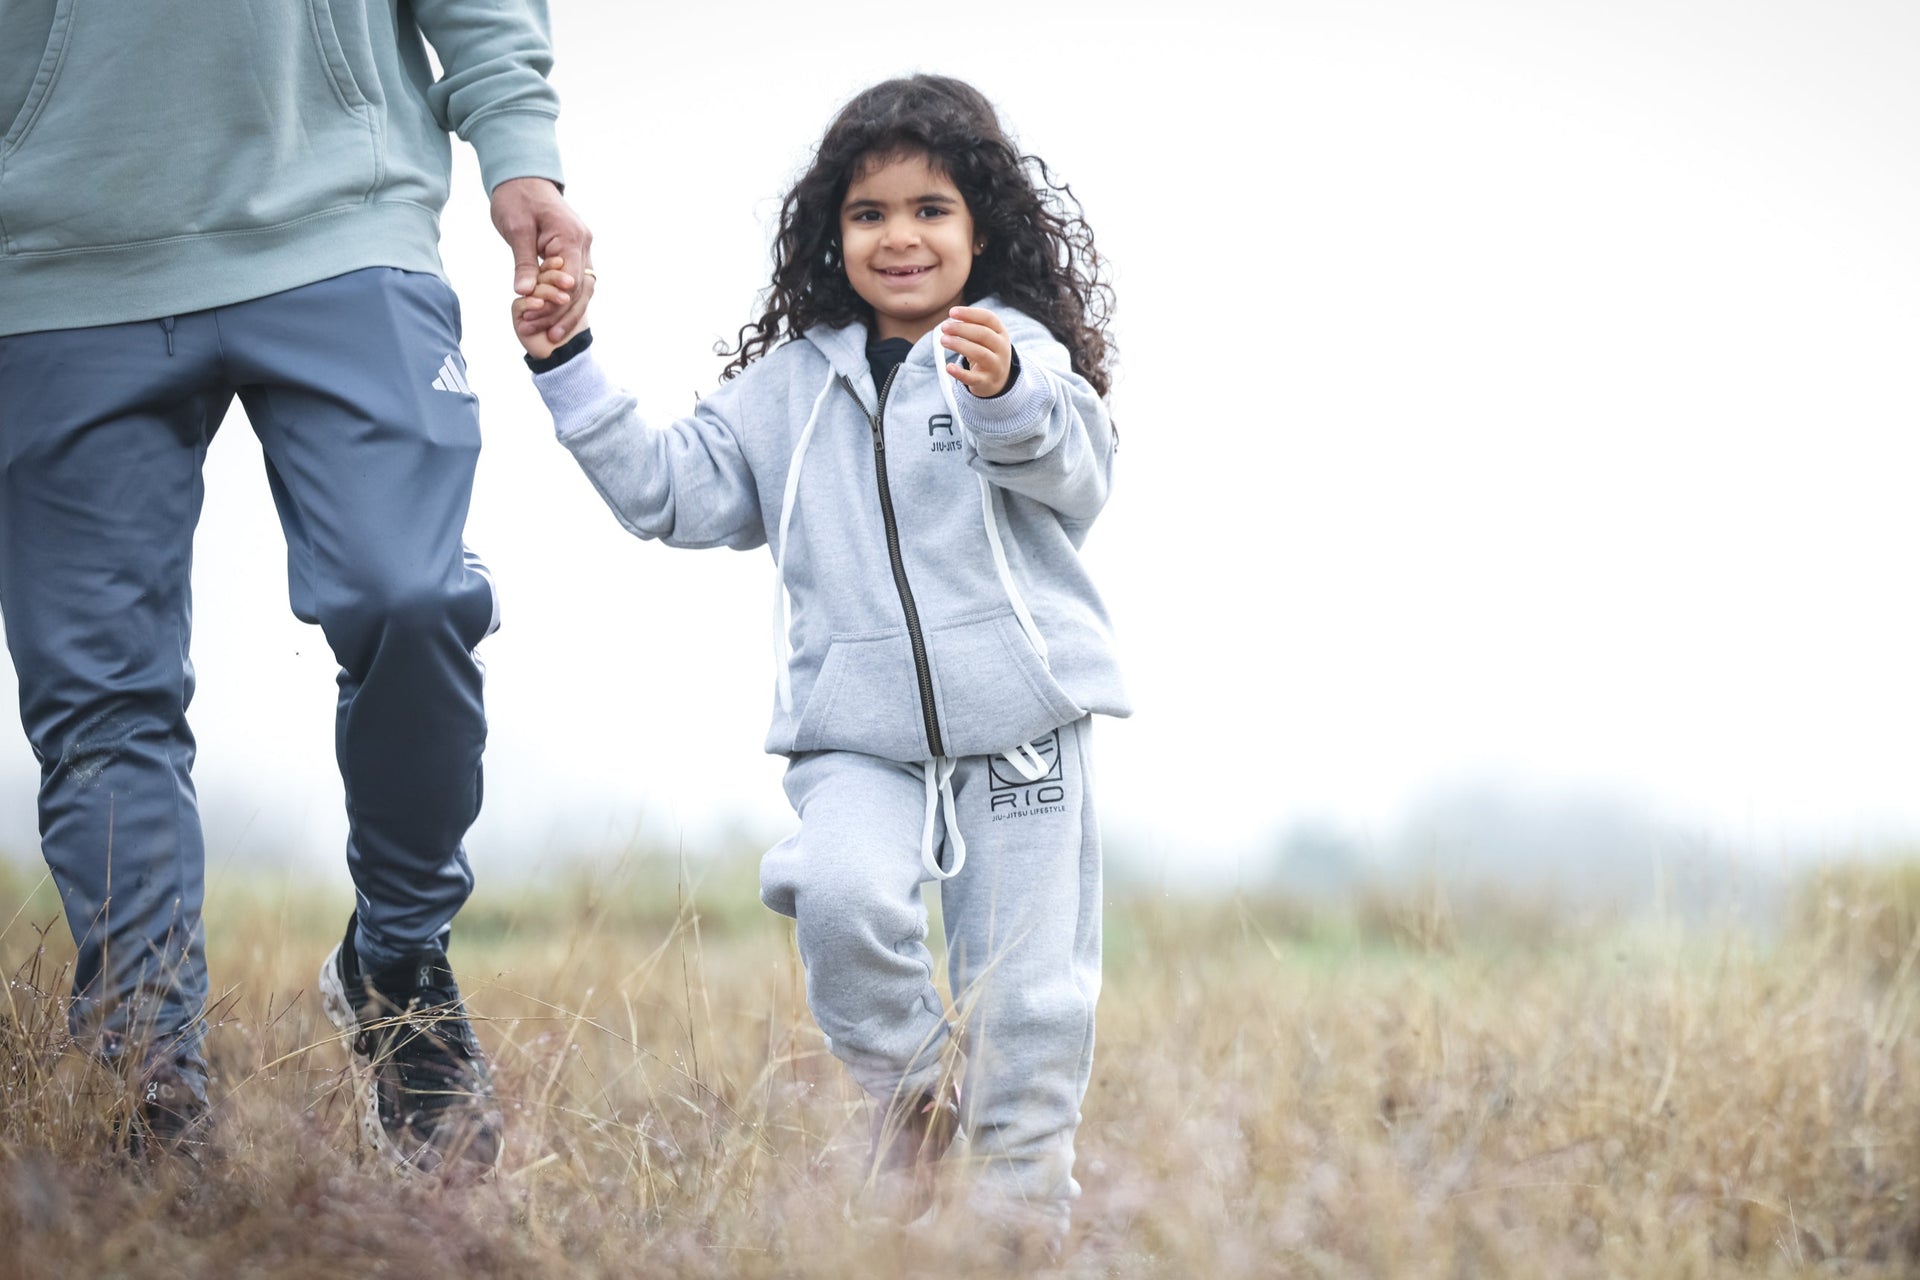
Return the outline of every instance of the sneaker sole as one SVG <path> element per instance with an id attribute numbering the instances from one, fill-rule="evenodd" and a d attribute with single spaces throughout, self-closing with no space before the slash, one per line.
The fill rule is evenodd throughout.
<path id="1" fill-rule="evenodd" d="M 353 1043 L 361 1029 L 338 975 L 339 946 L 323 962 L 317 981 L 324 1011 L 329 1021 L 344 1034 L 349 1057 L 349 1074 L 360 1105 L 362 1135 L 378 1156 L 391 1165 L 409 1174 L 418 1172 L 411 1162 L 388 1137 L 379 1117 L 377 1089 L 370 1056 L 359 1052 Z"/>
<path id="2" fill-rule="evenodd" d="M 379 1117 L 378 1092 L 371 1056 L 360 1053 L 353 1043 L 361 1027 L 338 976 L 339 945 L 323 961 L 316 983 L 326 1017 L 344 1036 L 349 1058 L 349 1074 L 361 1106 L 361 1128 L 364 1138 L 379 1158 L 392 1167 L 408 1175 L 425 1176 L 413 1160 L 396 1145 L 388 1135 Z M 493 1160 L 485 1165 L 464 1157 L 455 1164 L 465 1166 L 464 1173 L 486 1176 L 498 1170 L 504 1153 L 502 1144 L 496 1143 Z"/>

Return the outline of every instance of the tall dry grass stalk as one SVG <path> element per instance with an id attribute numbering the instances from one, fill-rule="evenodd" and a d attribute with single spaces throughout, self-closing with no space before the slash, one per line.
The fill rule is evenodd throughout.
<path id="1" fill-rule="evenodd" d="M 1064 1274 L 1110 1276 L 1684 1277 L 1920 1274 L 1920 1073 L 1915 1034 L 1918 874 L 1897 868 L 1830 875 L 1806 888 L 1784 934 L 1641 919 L 1555 929 L 1551 910 L 1376 894 L 1347 908 L 1120 895 L 1112 903 L 1095 1075 L 1078 1144 L 1082 1198 Z M 202 1171 L 130 1164 L 113 1153 L 118 1085 L 66 1045 L 60 1002 L 69 950 L 50 891 L 0 879 L 0 964 L 9 983 L 0 1016 L 0 1275 L 845 1277 L 996 1274 L 1002 1263 L 957 1213 L 910 1232 L 850 1227 L 841 1214 L 867 1149 L 864 1106 L 812 1027 L 787 926 L 754 902 L 750 871 L 727 866 L 700 885 L 642 869 L 483 892 L 461 917 L 452 956 L 494 1060 L 509 1127 L 501 1175 L 476 1189 L 439 1189 L 359 1162 L 342 1047 L 317 1008 L 312 974 L 342 922 L 307 886 L 259 882 L 222 885 L 207 913 L 218 1008 L 210 1036 L 222 1153 Z"/>

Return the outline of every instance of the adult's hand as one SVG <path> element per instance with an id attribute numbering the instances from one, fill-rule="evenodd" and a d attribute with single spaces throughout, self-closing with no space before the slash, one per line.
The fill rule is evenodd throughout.
<path id="1" fill-rule="evenodd" d="M 567 203 L 556 185 L 546 178 L 512 178 L 495 186 L 490 203 L 491 220 L 514 254 L 514 294 L 533 300 L 529 310 L 557 310 L 548 327 L 549 340 L 557 343 L 565 339 L 585 313 L 596 282 L 591 270 L 591 232 Z M 533 298 L 542 260 L 552 258 L 564 259 L 567 302 L 564 306 Z"/>

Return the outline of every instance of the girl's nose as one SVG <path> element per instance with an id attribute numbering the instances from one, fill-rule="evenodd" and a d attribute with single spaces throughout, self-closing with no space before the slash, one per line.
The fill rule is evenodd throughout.
<path id="1" fill-rule="evenodd" d="M 888 221 L 886 232 L 886 239 L 889 247 L 903 247 L 918 243 L 918 230 L 912 219 Z"/>

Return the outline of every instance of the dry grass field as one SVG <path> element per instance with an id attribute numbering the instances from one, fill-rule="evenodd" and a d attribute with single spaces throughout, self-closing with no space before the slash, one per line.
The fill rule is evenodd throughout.
<path id="1" fill-rule="evenodd" d="M 1313 908 L 1279 899 L 1184 900 L 1145 890 L 1113 892 L 1095 1074 L 1081 1129 L 1077 1226 L 1059 1275 L 1126 1277 L 1683 1277 L 1920 1274 L 1919 866 L 1879 865 L 1808 877 L 1775 920 L 1610 918 L 1411 890 Z M 440 1188 L 359 1163 L 342 1048 L 318 1009 L 312 974 L 345 917 L 344 896 L 282 881 L 217 882 L 207 916 L 217 1001 L 211 1034 L 222 1151 L 203 1171 L 131 1164 L 114 1151 L 115 1083 L 65 1044 L 60 1004 L 68 946 L 49 886 L 20 871 L 0 880 L 0 1097 L 0 1276 L 962 1276 L 996 1273 L 998 1261 L 954 1214 L 912 1231 L 849 1227 L 840 1212 L 866 1150 L 865 1110 L 808 1020 L 788 927 L 756 904 L 748 866 L 713 869 L 701 880 L 631 865 L 537 885 L 486 885 L 459 921 L 452 955 L 494 1059 L 509 1126 L 501 1175 L 478 1188 Z"/>

